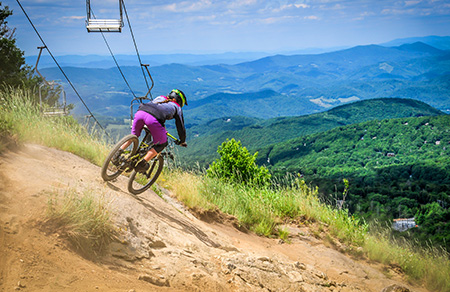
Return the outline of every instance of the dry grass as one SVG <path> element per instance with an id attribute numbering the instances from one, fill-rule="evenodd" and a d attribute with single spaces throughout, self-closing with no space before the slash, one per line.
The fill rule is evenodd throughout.
<path id="1" fill-rule="evenodd" d="M 74 190 L 68 190 L 61 194 L 57 193 L 50 193 L 47 208 L 47 219 L 45 225 L 50 226 L 69 240 L 77 250 L 81 251 L 85 255 L 102 253 L 110 242 L 114 237 L 114 228 L 111 221 L 111 215 L 108 207 L 109 205 L 102 196 L 95 195 L 90 192 L 86 192 L 81 195 Z"/>

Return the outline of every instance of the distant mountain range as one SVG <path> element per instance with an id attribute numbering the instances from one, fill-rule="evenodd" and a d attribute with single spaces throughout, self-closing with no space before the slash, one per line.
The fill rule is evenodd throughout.
<path id="1" fill-rule="evenodd" d="M 175 63 L 196 66 L 218 64 L 236 64 L 265 57 L 270 55 L 270 53 L 260 52 L 244 52 L 238 53 L 228 52 L 230 53 L 208 54 L 165 54 L 143 55 L 140 56 L 145 63 L 154 66 L 158 66 Z M 106 68 L 117 67 L 111 55 L 64 55 L 55 57 L 61 66 L 70 67 L 95 68 L 108 69 Z M 139 66 L 139 61 L 137 55 L 126 55 L 120 54 L 115 56 L 120 66 Z M 39 68 L 44 68 L 55 67 L 55 63 L 51 57 L 43 53 L 39 62 Z M 25 57 L 27 64 L 34 66 L 36 63 L 37 55 Z"/>
<path id="2" fill-rule="evenodd" d="M 389 42 L 380 44 L 380 45 L 390 47 L 396 46 L 400 46 L 404 44 L 408 44 L 418 42 L 422 42 L 429 45 L 442 50 L 450 50 L 450 36 L 426 36 L 424 37 L 414 37 L 397 39 Z"/>
<path id="3" fill-rule="evenodd" d="M 270 118 L 278 116 L 298 116 L 321 111 L 353 101 L 384 97 L 396 97 L 418 99 L 442 110 L 450 110 L 450 51 L 438 49 L 423 42 L 416 42 L 393 47 L 387 47 L 376 45 L 360 46 L 338 51 L 319 54 L 299 55 L 277 55 L 232 65 L 222 64 L 195 66 L 174 63 L 150 67 L 155 82 L 154 95 L 165 94 L 174 88 L 183 89 L 192 105 L 186 108 L 187 116 L 191 110 L 194 122 L 199 123 L 211 118 L 217 118 L 234 111 L 238 111 L 243 115 L 260 118 Z M 142 96 L 147 91 L 140 67 L 123 66 L 122 70 L 131 87 L 130 91 L 116 68 L 105 69 L 65 67 L 64 70 L 94 113 L 101 115 L 122 116 L 128 115 L 128 108 L 133 95 Z M 58 68 L 45 68 L 40 70 L 48 79 L 63 79 Z M 69 101 L 79 105 L 78 99 L 68 90 Z M 77 106 L 74 113 L 81 113 L 83 109 Z M 448 39 L 444 37 L 440 39 L 444 42 Z M 207 109 L 210 105 L 215 109 Z"/>
<path id="4" fill-rule="evenodd" d="M 275 54 L 268 52 L 226 52 L 228 53 L 200 54 L 153 54 L 151 55 L 145 54 L 141 56 L 142 60 L 152 66 L 158 66 L 166 64 L 178 63 L 179 64 L 199 66 L 203 65 L 226 64 L 231 65 L 251 61 L 265 57 L 270 56 Z M 62 55 L 56 57 L 59 64 L 66 67 L 101 68 L 105 69 L 117 66 L 110 55 Z M 441 36 L 427 36 L 425 37 L 417 37 L 398 39 L 386 43 L 378 44 L 387 47 L 391 47 L 418 42 L 422 42 L 429 45 L 442 50 L 450 50 L 450 36 L 443 37 Z M 302 49 L 294 51 L 278 52 L 278 54 L 288 55 L 309 54 L 319 54 L 341 50 L 349 48 L 350 47 L 341 47 L 337 48 L 314 48 Z M 129 55 L 119 54 L 115 56 L 121 66 L 138 66 L 138 59 L 136 55 Z M 39 63 L 39 68 L 56 67 L 53 59 L 44 52 Z M 31 55 L 25 57 L 27 64 L 33 67 L 36 63 L 37 55 Z"/>

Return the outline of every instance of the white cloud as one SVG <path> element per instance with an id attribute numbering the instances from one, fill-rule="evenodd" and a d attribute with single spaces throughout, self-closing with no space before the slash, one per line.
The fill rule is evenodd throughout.
<path id="1" fill-rule="evenodd" d="M 217 19 L 217 16 L 215 15 L 202 15 L 198 16 L 193 16 L 188 18 L 187 20 L 192 21 L 196 21 L 211 22 Z"/>
<path id="2" fill-rule="evenodd" d="M 420 0 L 411 0 L 403 2 L 405 3 L 405 6 L 410 6 L 415 5 L 423 1 Z"/>
<path id="3" fill-rule="evenodd" d="M 448 2 L 443 0 L 404 0 L 406 1 L 394 2 L 389 2 L 382 5 L 380 13 L 383 15 L 399 15 L 420 16 L 443 15 L 450 15 L 450 6 Z"/>
<path id="4" fill-rule="evenodd" d="M 362 12 L 356 17 L 352 19 L 355 20 L 360 21 L 366 19 L 368 17 L 376 15 L 374 14 L 376 13 L 365 11 L 363 12 Z"/>
<path id="5" fill-rule="evenodd" d="M 61 27 L 66 27 L 71 26 L 75 23 L 80 23 L 83 25 L 86 18 L 86 16 L 63 16 L 53 20 L 53 23 L 60 26 Z"/>
<path id="6" fill-rule="evenodd" d="M 309 20 L 319 20 L 320 18 L 319 17 L 314 15 L 309 15 L 311 16 L 305 16 L 304 19 Z"/>
<path id="7" fill-rule="evenodd" d="M 310 6 L 306 4 L 295 4 L 293 5 L 297 8 L 309 8 Z"/>
<path id="8" fill-rule="evenodd" d="M 85 16 L 66 16 L 62 17 L 62 19 L 73 20 L 77 20 L 84 19 L 87 17 Z"/>
<path id="9" fill-rule="evenodd" d="M 227 4 L 227 7 L 231 8 L 229 9 L 234 9 L 239 8 L 243 6 L 251 6 L 257 4 L 257 0 L 238 0 Z"/>
<path id="10" fill-rule="evenodd" d="M 293 9 L 305 9 L 310 7 L 309 5 L 301 3 L 302 4 L 288 4 L 282 5 L 278 8 L 273 9 L 272 11 L 276 13 L 286 10 Z"/>
<path id="11" fill-rule="evenodd" d="M 212 4 L 210 0 L 203 0 L 199 1 L 194 1 L 196 2 L 188 1 L 183 1 L 179 3 L 173 3 L 160 6 L 161 9 L 167 11 L 181 13 L 188 13 L 206 10 L 210 8 Z"/>
<path id="12" fill-rule="evenodd" d="M 176 3 L 172 3 L 172 4 L 165 5 L 161 7 L 161 9 L 167 11 L 176 12 L 177 10 L 177 5 Z"/>
<path id="13" fill-rule="evenodd" d="M 286 21 L 287 20 L 294 18 L 295 17 L 289 16 L 283 16 L 281 17 L 272 17 L 261 19 L 260 22 L 266 24 L 272 24 Z"/>

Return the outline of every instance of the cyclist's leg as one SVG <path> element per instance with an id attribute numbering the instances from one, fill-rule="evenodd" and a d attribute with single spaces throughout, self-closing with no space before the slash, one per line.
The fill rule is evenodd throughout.
<path id="1" fill-rule="evenodd" d="M 148 152 L 144 158 L 147 162 L 153 158 L 157 155 L 164 149 L 167 144 L 167 133 L 165 127 L 160 124 L 158 120 L 154 117 L 152 115 L 148 114 L 145 118 L 144 120 L 153 138 L 154 147 L 148 151 Z"/>
<path id="2" fill-rule="evenodd" d="M 145 124 L 149 130 L 152 136 L 154 145 L 146 154 L 141 162 L 139 162 L 135 169 L 138 172 L 144 173 L 148 170 L 149 166 L 148 161 L 156 157 L 164 148 L 167 144 L 167 133 L 165 127 L 162 126 L 156 118 L 146 112 L 142 112 L 145 114 L 141 114 L 143 120 Z"/>
<path id="3" fill-rule="evenodd" d="M 144 157 L 145 162 L 146 161 L 149 161 L 158 155 L 158 152 L 153 148 L 151 149 L 150 149 Z"/>
<path id="4" fill-rule="evenodd" d="M 138 137 L 139 137 L 143 128 L 146 123 L 147 125 L 146 121 L 150 115 L 152 117 L 149 113 L 142 111 L 137 111 L 133 120 L 131 134 L 135 135 Z"/>

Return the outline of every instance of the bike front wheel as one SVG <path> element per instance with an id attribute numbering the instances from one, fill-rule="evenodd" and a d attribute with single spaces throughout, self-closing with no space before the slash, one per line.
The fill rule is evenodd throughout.
<path id="1" fill-rule="evenodd" d="M 131 174 L 128 183 L 128 191 L 135 195 L 139 194 L 145 191 L 151 187 L 155 182 L 158 178 L 161 173 L 163 168 L 164 161 L 163 156 L 159 155 L 149 162 L 150 166 L 146 173 L 139 173 L 134 170 Z"/>
<path id="2" fill-rule="evenodd" d="M 101 175 L 104 181 L 110 181 L 116 178 L 131 165 L 129 165 L 130 161 L 129 158 L 135 154 L 137 150 L 139 145 L 139 141 L 137 136 L 131 134 L 122 138 L 113 148 L 107 157 L 102 167 L 101 171 Z M 129 144 L 119 156 L 118 152 L 122 145 Z"/>

